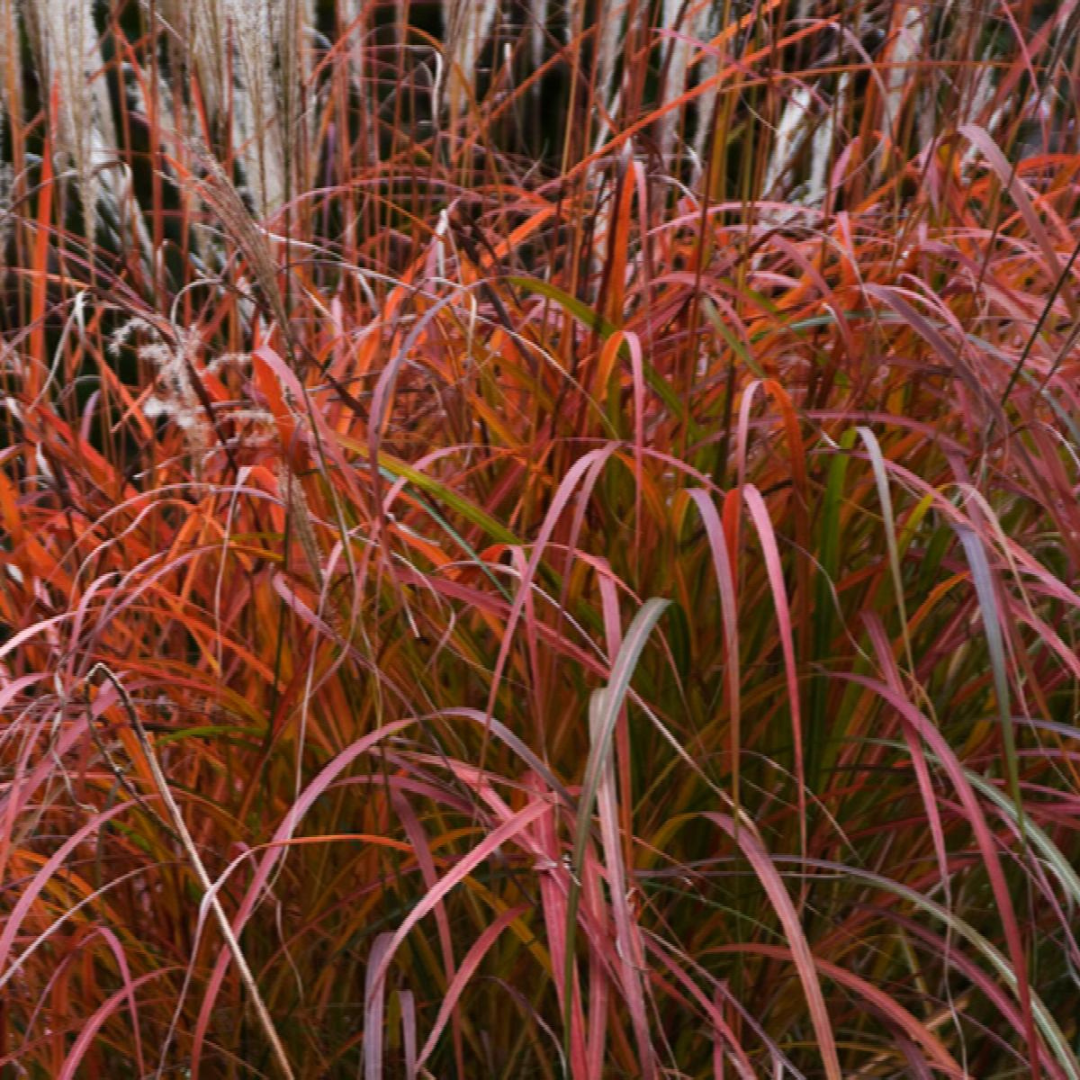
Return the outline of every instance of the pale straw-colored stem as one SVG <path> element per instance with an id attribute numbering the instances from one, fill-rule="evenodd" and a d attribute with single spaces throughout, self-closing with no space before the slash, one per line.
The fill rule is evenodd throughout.
<path id="1" fill-rule="evenodd" d="M 274 1057 L 283 1076 L 292 1080 L 295 1075 L 237 938 L 218 898 L 211 880 L 171 792 L 152 745 L 129 695 L 116 675 L 104 664 L 99 662 L 89 671 L 88 680 L 100 673 L 114 686 L 147 760 L 155 784 L 168 812 L 171 824 L 179 838 L 217 922 L 223 937 L 240 973 L 242 980 L 252 999 L 258 1018 L 272 1049 Z"/>

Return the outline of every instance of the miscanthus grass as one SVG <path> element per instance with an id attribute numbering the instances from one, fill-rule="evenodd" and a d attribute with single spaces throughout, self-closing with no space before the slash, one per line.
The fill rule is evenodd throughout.
<path id="1" fill-rule="evenodd" d="M 0 1075 L 18 1077 L 827 1077 L 1080 1077 L 1080 295 L 1076 3 L 539 2 L 0 1 Z"/>

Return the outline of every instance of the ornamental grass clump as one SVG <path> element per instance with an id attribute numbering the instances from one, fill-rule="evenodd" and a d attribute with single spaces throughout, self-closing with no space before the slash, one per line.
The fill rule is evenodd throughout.
<path id="1" fill-rule="evenodd" d="M 341 3 L 127 0 L 80 4 L 0 1 L 0 1075 L 23 1077 L 742 1077 L 1080 1077 L 1080 168 L 1076 4 L 871 2 Z"/>

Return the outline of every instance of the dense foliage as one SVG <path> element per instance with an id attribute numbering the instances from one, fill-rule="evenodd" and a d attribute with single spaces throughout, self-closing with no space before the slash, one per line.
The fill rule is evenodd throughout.
<path id="1" fill-rule="evenodd" d="M 0 1074 L 16 1077 L 828 1077 L 1080 1077 L 1080 271 L 1080 4 L 1011 0 L 626 0 L 382 0 L 0 0 Z"/>

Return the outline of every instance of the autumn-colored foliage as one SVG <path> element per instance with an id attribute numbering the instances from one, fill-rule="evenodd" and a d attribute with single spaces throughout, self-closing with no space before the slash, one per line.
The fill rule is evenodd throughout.
<path id="1" fill-rule="evenodd" d="M 669 2 L 174 0 L 0 2 L 0 1076 L 21 1077 L 688 1077 L 1080 1077 L 1080 148 L 1076 3 L 743 0 Z"/>

